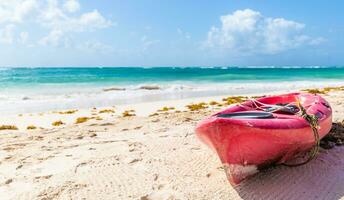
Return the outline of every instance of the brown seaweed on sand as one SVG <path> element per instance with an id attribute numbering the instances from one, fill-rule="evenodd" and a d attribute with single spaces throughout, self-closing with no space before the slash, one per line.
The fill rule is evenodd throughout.
<path id="1" fill-rule="evenodd" d="M 341 122 L 333 123 L 332 126 L 332 128 L 329 134 L 324 137 L 321 141 L 320 146 L 325 149 L 330 149 L 337 145 L 337 146 L 342 145 L 344 145 L 344 120 Z"/>
<path id="2" fill-rule="evenodd" d="M 52 123 L 52 126 L 60 126 L 65 124 L 60 120 L 58 121 L 56 121 Z"/>
<path id="3" fill-rule="evenodd" d="M 33 130 L 37 129 L 37 127 L 33 125 L 29 125 L 28 127 L 27 125 L 27 130 Z"/>
<path id="4" fill-rule="evenodd" d="M 208 108 L 207 104 L 204 102 L 199 102 L 201 103 L 191 104 L 187 105 L 186 107 L 191 111 L 195 111 L 204 109 Z"/>
<path id="5" fill-rule="evenodd" d="M 220 103 L 215 101 L 211 101 L 210 100 L 209 105 L 220 105 Z"/>
<path id="6" fill-rule="evenodd" d="M 313 94 L 326 94 L 333 91 L 342 91 L 344 90 L 344 86 L 340 86 L 336 87 L 326 87 L 321 89 L 317 88 L 307 89 L 300 90 L 306 92 Z"/>
<path id="7" fill-rule="evenodd" d="M 1 125 L 0 128 L 0 130 L 18 130 L 18 128 L 16 126 L 12 125 Z"/>
<path id="8" fill-rule="evenodd" d="M 173 107 L 166 107 L 166 106 L 158 110 L 158 112 L 166 112 L 171 110 L 175 110 L 175 108 Z"/>
<path id="9" fill-rule="evenodd" d="M 247 100 L 248 98 L 244 96 L 229 96 L 231 97 L 224 98 L 221 100 L 225 102 L 225 104 L 229 105 L 237 103 L 241 103 Z"/>
<path id="10" fill-rule="evenodd" d="M 60 114 L 73 114 L 77 112 L 79 110 L 67 110 L 69 111 L 65 111 L 57 112 Z"/>
<path id="11" fill-rule="evenodd" d="M 78 124 L 86 122 L 92 118 L 86 117 L 80 117 L 78 118 L 77 118 L 75 123 Z"/>
<path id="12" fill-rule="evenodd" d="M 127 117 L 136 116 L 136 114 L 134 112 L 136 111 L 132 110 L 127 110 L 123 112 L 122 115 L 123 117 Z"/>
<path id="13" fill-rule="evenodd" d="M 100 114 L 105 113 L 114 113 L 116 112 L 112 109 L 104 109 L 99 111 Z"/>
<path id="14" fill-rule="evenodd" d="M 316 88 L 312 89 L 305 89 L 301 91 L 307 92 L 313 94 L 325 94 L 328 92 L 324 92 L 326 91 L 319 89 Z"/>
<path id="15" fill-rule="evenodd" d="M 95 116 L 97 117 L 94 117 L 94 119 L 99 121 L 104 119 L 99 116 Z"/>
<path id="16" fill-rule="evenodd" d="M 152 113 L 154 114 L 150 114 L 149 117 L 158 116 L 160 114 L 156 113 Z"/>

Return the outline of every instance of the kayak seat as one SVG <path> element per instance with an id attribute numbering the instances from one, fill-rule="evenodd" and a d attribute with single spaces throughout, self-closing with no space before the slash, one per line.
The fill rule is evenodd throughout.
<path id="1" fill-rule="evenodd" d="M 284 106 L 283 108 L 273 107 L 269 107 L 264 109 L 264 111 L 268 112 L 272 112 L 282 114 L 286 114 L 293 115 L 297 113 L 298 111 L 299 113 L 299 108 L 297 106 L 293 105 L 288 105 L 290 106 Z"/>
<path id="2" fill-rule="evenodd" d="M 270 119 L 275 117 L 270 113 L 268 112 L 237 112 L 233 113 L 221 114 L 217 115 L 217 117 L 224 118 L 242 119 Z"/>

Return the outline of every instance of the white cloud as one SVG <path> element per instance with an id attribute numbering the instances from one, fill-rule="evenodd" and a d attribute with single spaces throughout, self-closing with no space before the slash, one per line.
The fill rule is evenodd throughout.
<path id="1" fill-rule="evenodd" d="M 21 21 L 27 16 L 34 10 L 37 8 L 38 4 L 36 0 L 25 0 L 22 2 L 16 8 L 14 14 L 14 19 L 19 22 L 23 22 Z"/>
<path id="2" fill-rule="evenodd" d="M 7 23 L 7 22 L 11 23 L 15 22 L 16 23 L 22 22 L 22 20 L 35 10 L 38 6 L 38 2 L 35 0 L 10 0 L 12 1 L 7 0 L 3 0 L 1 1 L 0 2 L 0 23 Z"/>
<path id="3" fill-rule="evenodd" d="M 39 44 L 49 46 L 47 45 L 51 46 L 55 46 L 55 47 L 60 45 L 61 43 L 62 38 L 64 33 L 62 31 L 58 30 L 53 30 L 49 33 L 50 34 L 42 38 L 39 42 Z"/>
<path id="4" fill-rule="evenodd" d="M 12 44 L 14 40 L 14 31 L 15 25 L 11 24 L 7 25 L 4 28 L 0 30 L 0 43 L 7 44 Z"/>
<path id="5" fill-rule="evenodd" d="M 63 11 L 60 8 L 57 0 L 47 0 L 47 5 L 43 7 L 43 8 L 39 16 L 38 17 L 38 21 L 41 23 L 51 23 L 57 20 L 62 20 L 67 18 L 67 17 Z"/>
<path id="6" fill-rule="evenodd" d="M 41 20 L 42 25 L 49 28 L 53 31 L 55 30 L 59 30 L 63 32 L 76 32 L 93 31 L 97 29 L 107 28 L 108 27 L 112 25 L 111 21 L 107 20 L 96 10 L 95 10 L 91 12 L 85 13 L 78 17 L 68 17 L 62 14 L 62 15 L 58 14 L 60 10 L 56 10 L 49 13 L 45 13 L 43 14 L 43 18 L 41 18 L 42 22 Z"/>
<path id="7" fill-rule="evenodd" d="M 208 33 L 208 37 L 204 44 L 206 47 L 213 48 L 217 48 L 231 52 L 233 54 L 237 53 L 252 54 L 257 53 L 270 54 L 274 54 L 298 47 L 302 45 L 310 45 L 319 44 L 325 40 L 317 38 L 314 39 L 308 36 L 303 33 L 305 25 L 301 23 L 281 18 L 271 18 L 265 17 L 260 13 L 256 11 L 248 9 L 243 10 L 238 10 L 231 14 L 223 16 L 221 16 L 221 27 L 212 27 Z"/>
<path id="8" fill-rule="evenodd" d="M 73 28 L 81 30 L 84 29 L 93 30 L 97 29 L 106 28 L 112 25 L 112 22 L 107 20 L 96 10 L 94 10 L 94 11 L 83 14 L 80 18 L 75 20 L 74 22 L 75 27 Z M 71 25 L 73 24 L 73 20 L 71 20 Z"/>
<path id="9" fill-rule="evenodd" d="M 21 29 L 21 25 L 30 23 L 31 27 L 47 28 L 47 34 L 37 41 L 42 45 L 48 45 L 57 46 L 66 45 L 71 38 L 73 33 L 90 32 L 109 27 L 114 23 L 107 19 L 97 10 L 79 13 L 81 6 L 78 0 L 10 0 L 0 0 L 0 18 L 1 42 L 9 44 L 15 41 L 22 44 L 26 43 L 29 35 L 28 31 L 24 29 Z M 15 25 L 20 32 L 15 34 L 13 28 Z M 16 35 L 19 38 L 12 38 Z"/>
<path id="10" fill-rule="evenodd" d="M 92 31 L 109 27 L 113 24 L 111 21 L 106 19 L 100 14 L 98 10 L 94 10 L 90 12 L 83 13 L 78 16 L 71 16 L 67 13 L 62 10 L 59 5 L 57 0 L 48 0 L 48 4 L 46 10 L 42 11 L 39 17 L 39 21 L 41 25 L 50 29 L 50 33 L 38 42 L 42 45 L 46 45 L 59 46 L 61 42 L 65 44 L 68 39 L 67 37 L 71 33 L 75 33 L 88 31 Z"/>
<path id="11" fill-rule="evenodd" d="M 80 10 L 80 5 L 78 1 L 79 0 L 67 0 L 64 4 L 64 9 L 71 13 L 72 13 L 76 12 Z"/>

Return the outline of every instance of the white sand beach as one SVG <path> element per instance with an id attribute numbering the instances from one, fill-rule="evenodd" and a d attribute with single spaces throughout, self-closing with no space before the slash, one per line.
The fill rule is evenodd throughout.
<path id="1" fill-rule="evenodd" d="M 336 146 L 329 150 L 322 149 L 317 158 L 303 166 L 293 168 L 282 166 L 271 168 L 245 181 L 235 188 L 229 184 L 217 155 L 195 137 L 193 128 L 200 120 L 225 107 L 211 106 L 206 109 L 190 111 L 184 107 L 188 104 L 202 102 L 221 101 L 222 97 L 208 97 L 202 98 L 124 105 L 106 108 L 93 108 L 64 113 L 60 111 L 0 117 L 0 124 L 16 126 L 19 130 L 0 130 L 0 192 L 2 200 L 13 199 L 143 199 L 271 199 L 344 199 L 344 146 Z M 324 95 L 333 108 L 334 122 L 343 125 L 344 113 L 344 91 L 336 91 Z M 135 110 L 135 116 L 124 117 L 122 113 L 127 110 Z M 155 112 L 165 106 L 175 108 L 167 111 Z M 60 120 L 63 124 L 55 127 L 51 124 Z M 36 126 L 35 130 L 26 130 L 28 126 Z M 75 123 L 80 116 L 83 120 L 79 123 Z"/>
<path id="2" fill-rule="evenodd" d="M 227 0 L 213 1 L 181 0 L 168 1 L 136 0 L 87 1 L 77 0 L 0 0 L 0 200 L 344 200 L 344 1 L 271 1 L 249 0 L 243 1 Z"/>

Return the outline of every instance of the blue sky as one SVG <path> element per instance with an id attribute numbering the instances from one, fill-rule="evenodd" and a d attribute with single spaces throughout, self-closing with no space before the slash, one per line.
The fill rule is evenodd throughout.
<path id="1" fill-rule="evenodd" d="M 265 1 L 257 0 L 247 1 L 231 0 L 214 2 L 202 0 L 191 0 L 187 1 L 179 0 L 170 1 L 166 0 L 87 1 L 73 0 L 0 0 L 0 66 L 14 67 L 49 66 L 184 66 L 275 65 L 343 65 L 344 57 L 344 15 L 342 11 L 344 4 L 340 0 L 330 2 L 320 1 Z"/>

